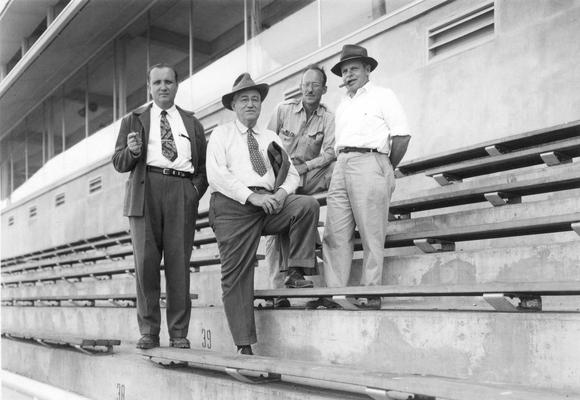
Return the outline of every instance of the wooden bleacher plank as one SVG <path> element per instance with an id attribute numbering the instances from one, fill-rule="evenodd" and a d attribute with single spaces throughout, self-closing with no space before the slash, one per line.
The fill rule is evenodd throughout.
<path id="1" fill-rule="evenodd" d="M 426 284 L 409 286 L 401 285 L 361 286 L 353 286 L 337 288 L 274 289 L 255 290 L 255 299 L 268 299 L 278 297 L 301 298 L 330 297 L 334 296 L 359 297 L 377 296 L 384 297 L 439 297 L 456 296 L 477 297 L 492 293 L 517 295 L 522 294 L 533 294 L 547 296 L 557 296 L 580 295 L 580 282 L 560 281 L 562 282 L 512 283 L 505 283 L 501 282 L 495 283 L 467 284 L 438 285 Z"/>
<path id="2" fill-rule="evenodd" d="M 448 175 L 457 179 L 461 179 L 513 169 L 544 163 L 539 154 L 555 151 L 559 151 L 570 157 L 576 157 L 580 156 L 580 137 L 579 137 L 552 142 L 536 147 L 524 149 L 501 155 L 490 157 L 490 156 L 472 159 L 432 169 L 426 171 L 426 175 L 431 177 Z"/>
<path id="3" fill-rule="evenodd" d="M 72 347 L 86 354 L 111 353 L 113 349 L 113 346 L 117 346 L 121 344 L 121 340 L 115 339 L 93 338 L 77 337 L 61 333 L 31 332 L 25 332 L 6 330 L 8 331 L 3 330 L 2 335 L 3 337 L 21 340 L 31 340 L 47 346 L 52 347 L 52 345 Z"/>
<path id="4" fill-rule="evenodd" d="M 121 231 L 94 236 L 89 238 L 55 246 L 46 249 L 38 250 L 20 255 L 0 260 L 2 267 L 2 272 L 4 272 L 6 267 L 19 263 L 55 257 L 97 248 L 104 248 L 119 244 L 126 244 L 131 243 L 130 234 L 128 230 Z M 198 228 L 196 223 L 196 229 L 210 226 L 207 222 L 208 210 L 203 210 L 198 215 L 198 221 L 201 221 L 202 226 Z"/>
<path id="5" fill-rule="evenodd" d="M 414 245 L 414 240 L 423 239 L 437 239 L 449 242 L 465 241 L 537 234 L 570 231 L 572 230 L 572 224 L 580 221 L 580 211 L 561 215 L 546 216 L 481 224 L 477 225 L 452 226 L 440 229 L 410 230 L 404 232 L 387 235 L 385 243 L 385 247 L 401 247 Z M 362 250 L 360 239 L 355 242 L 355 250 Z M 356 236 L 360 237 L 357 231 Z"/>
<path id="6" fill-rule="evenodd" d="M 2 298 L 2 304 L 6 306 L 61 306 L 63 302 L 81 303 L 87 302 L 87 306 L 95 306 L 97 301 L 102 302 L 106 302 L 113 305 L 122 307 L 133 306 L 136 301 L 136 294 L 89 294 L 87 295 L 63 295 L 41 296 L 11 297 Z M 191 300 L 198 300 L 198 294 L 190 293 Z M 161 301 L 165 300 L 166 296 L 163 292 L 160 297 Z"/>
<path id="7" fill-rule="evenodd" d="M 348 387 L 350 392 L 371 395 L 375 398 L 398 398 L 389 396 L 389 391 L 394 397 L 404 393 L 408 399 L 427 400 L 443 399 L 454 400 L 488 400 L 493 399 L 524 400 L 561 400 L 570 398 L 565 394 L 558 394 L 547 391 L 524 388 L 513 385 L 495 384 L 488 384 L 466 380 L 432 376 L 396 374 L 352 367 L 300 361 L 288 360 L 272 357 L 221 354 L 211 351 L 190 349 L 186 350 L 167 348 L 157 348 L 149 350 L 141 351 L 141 355 L 155 362 L 165 365 L 187 365 L 193 367 L 221 371 L 227 373 L 226 368 L 247 376 L 247 371 L 253 371 L 267 376 L 280 377 L 285 381 L 297 382 L 327 388 L 337 384 L 341 387 Z"/>
<path id="8" fill-rule="evenodd" d="M 513 151 L 519 149 L 535 146 L 552 141 L 566 139 L 576 137 L 580 137 L 580 120 L 549 127 L 491 140 L 484 142 L 423 157 L 412 160 L 402 162 L 397 169 L 401 174 L 406 175 L 412 174 L 427 170 L 465 161 L 476 158 L 485 157 L 490 155 L 486 149 L 486 147 L 494 146 L 500 149 L 497 153 Z"/>

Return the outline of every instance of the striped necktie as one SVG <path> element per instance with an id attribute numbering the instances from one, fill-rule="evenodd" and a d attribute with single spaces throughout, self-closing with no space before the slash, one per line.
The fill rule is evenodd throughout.
<path id="1" fill-rule="evenodd" d="M 252 166 L 255 172 L 262 176 L 266 175 L 267 169 L 264 160 L 259 150 L 258 142 L 254 136 L 254 133 L 252 129 L 248 129 L 247 133 L 247 137 L 249 153 Z"/>
<path id="2" fill-rule="evenodd" d="M 172 134 L 171 127 L 167 119 L 167 111 L 165 109 L 161 113 L 160 125 L 162 154 L 171 161 L 175 161 L 177 157 L 177 150 L 173 135 Z"/>

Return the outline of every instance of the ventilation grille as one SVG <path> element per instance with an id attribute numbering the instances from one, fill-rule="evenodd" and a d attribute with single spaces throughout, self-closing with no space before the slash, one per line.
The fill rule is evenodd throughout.
<path id="1" fill-rule="evenodd" d="M 99 177 L 93 179 L 89 181 L 89 194 L 92 194 L 97 192 L 101 190 L 102 188 L 102 179 L 99 175 Z"/>
<path id="2" fill-rule="evenodd" d="M 37 207 L 35 206 L 29 208 L 29 218 L 31 219 L 36 217 L 37 215 Z"/>
<path id="3" fill-rule="evenodd" d="M 14 216 L 10 216 L 8 219 L 8 226 L 13 226 L 15 221 L 15 220 Z"/>
<path id="4" fill-rule="evenodd" d="M 457 17 L 428 30 L 428 50 L 430 59 L 442 55 L 453 54 L 482 43 L 493 37 L 495 26 L 494 20 L 495 12 L 494 2 L 489 2 L 458 17 Z"/>
<path id="5" fill-rule="evenodd" d="M 64 204 L 65 202 L 65 194 L 63 193 L 59 193 L 55 198 L 55 207 L 58 207 Z"/>

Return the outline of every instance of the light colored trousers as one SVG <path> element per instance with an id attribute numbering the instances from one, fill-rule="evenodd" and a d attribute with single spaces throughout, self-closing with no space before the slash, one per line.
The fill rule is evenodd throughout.
<path id="1" fill-rule="evenodd" d="M 359 229 L 363 248 L 363 267 L 360 285 L 366 286 L 382 284 L 384 249 L 390 199 L 395 187 L 394 171 L 387 155 L 382 153 L 365 153 L 352 152 L 348 153 L 340 153 L 334 170 L 327 198 L 327 213 L 323 238 L 324 278 L 328 287 L 342 287 L 347 286 L 350 274 L 353 255 L 355 226 Z"/>

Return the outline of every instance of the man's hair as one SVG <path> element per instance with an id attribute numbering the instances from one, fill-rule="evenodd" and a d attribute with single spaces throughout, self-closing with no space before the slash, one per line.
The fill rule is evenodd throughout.
<path id="1" fill-rule="evenodd" d="M 175 82 L 178 83 L 178 74 L 176 70 L 173 66 L 168 64 L 164 62 L 153 65 L 151 66 L 150 66 L 147 72 L 147 81 L 149 84 L 150 80 L 150 74 L 153 69 L 160 68 L 167 68 L 171 69 L 174 73 L 175 78 Z"/>
<path id="2" fill-rule="evenodd" d="M 311 70 L 318 71 L 322 76 L 322 85 L 326 87 L 327 77 L 327 76 L 323 68 L 316 64 L 310 64 L 304 69 L 302 73 L 302 77 L 307 71 Z"/>

